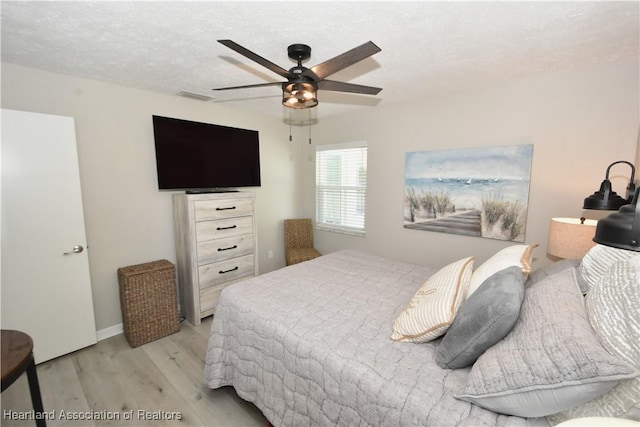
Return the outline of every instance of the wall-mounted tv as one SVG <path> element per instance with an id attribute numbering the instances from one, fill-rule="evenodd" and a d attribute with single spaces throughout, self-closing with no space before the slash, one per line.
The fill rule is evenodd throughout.
<path id="1" fill-rule="evenodd" d="M 185 190 L 189 192 L 202 192 L 232 189 L 238 187 L 261 186 L 259 146 L 259 135 L 257 131 L 153 115 L 153 119 L 158 185 L 160 190 Z"/>

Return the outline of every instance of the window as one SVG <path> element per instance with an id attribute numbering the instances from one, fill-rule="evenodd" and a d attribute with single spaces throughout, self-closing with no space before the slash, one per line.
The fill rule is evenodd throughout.
<path id="1" fill-rule="evenodd" d="M 365 235 L 366 199 L 367 167 L 367 142 L 357 142 L 331 145 L 316 146 L 316 224 L 318 229 L 338 232 Z"/>

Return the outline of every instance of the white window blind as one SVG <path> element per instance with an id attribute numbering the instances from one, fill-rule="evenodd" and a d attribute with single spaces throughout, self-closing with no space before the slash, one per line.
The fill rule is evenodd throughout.
<path id="1" fill-rule="evenodd" d="M 339 232 L 365 235 L 367 171 L 367 142 L 362 142 L 316 146 L 316 226 L 320 229 Z"/>

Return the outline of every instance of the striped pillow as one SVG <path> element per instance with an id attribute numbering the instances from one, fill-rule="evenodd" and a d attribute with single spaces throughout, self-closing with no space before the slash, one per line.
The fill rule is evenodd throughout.
<path id="1" fill-rule="evenodd" d="M 580 262 L 579 271 L 588 288 L 587 290 L 597 285 L 611 266 L 618 261 L 626 260 L 638 254 L 632 251 L 610 247 L 598 244 L 589 250 Z"/>
<path id="2" fill-rule="evenodd" d="M 451 324 L 464 298 L 472 273 L 474 257 L 467 257 L 444 267 L 432 276 L 420 287 L 412 298 L 407 307 L 394 322 L 391 340 L 420 343 L 430 341 L 444 334 Z"/>

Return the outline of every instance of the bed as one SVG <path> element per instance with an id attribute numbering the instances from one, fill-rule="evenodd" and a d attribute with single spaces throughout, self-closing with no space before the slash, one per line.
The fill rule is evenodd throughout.
<path id="1" fill-rule="evenodd" d="M 333 253 L 234 284 L 222 291 L 212 325 L 205 364 L 204 383 L 209 389 L 232 385 L 241 398 L 254 403 L 274 426 L 334 425 L 407 426 L 520 426 L 549 425 L 544 417 L 507 415 L 484 408 L 493 406 L 464 397 L 474 376 L 491 383 L 490 365 L 480 372 L 480 360 L 502 359 L 486 351 L 472 366 L 456 369 L 441 368 L 435 361 L 443 340 L 442 336 L 421 344 L 390 339 L 395 320 L 402 316 L 418 289 L 439 273 L 438 269 L 400 262 L 358 251 L 346 250 Z M 638 375 L 637 369 L 616 358 L 598 355 L 598 372 L 588 372 L 586 383 L 592 390 L 597 385 L 599 396 L 622 381 L 630 381 Z M 577 265 L 566 263 L 564 267 L 531 275 L 539 281 L 548 282 L 563 271 L 576 271 Z M 584 386 L 585 380 L 572 378 L 570 382 Z M 531 395 L 518 396 L 529 401 Z M 485 389 L 485 397 L 494 391 Z"/>

